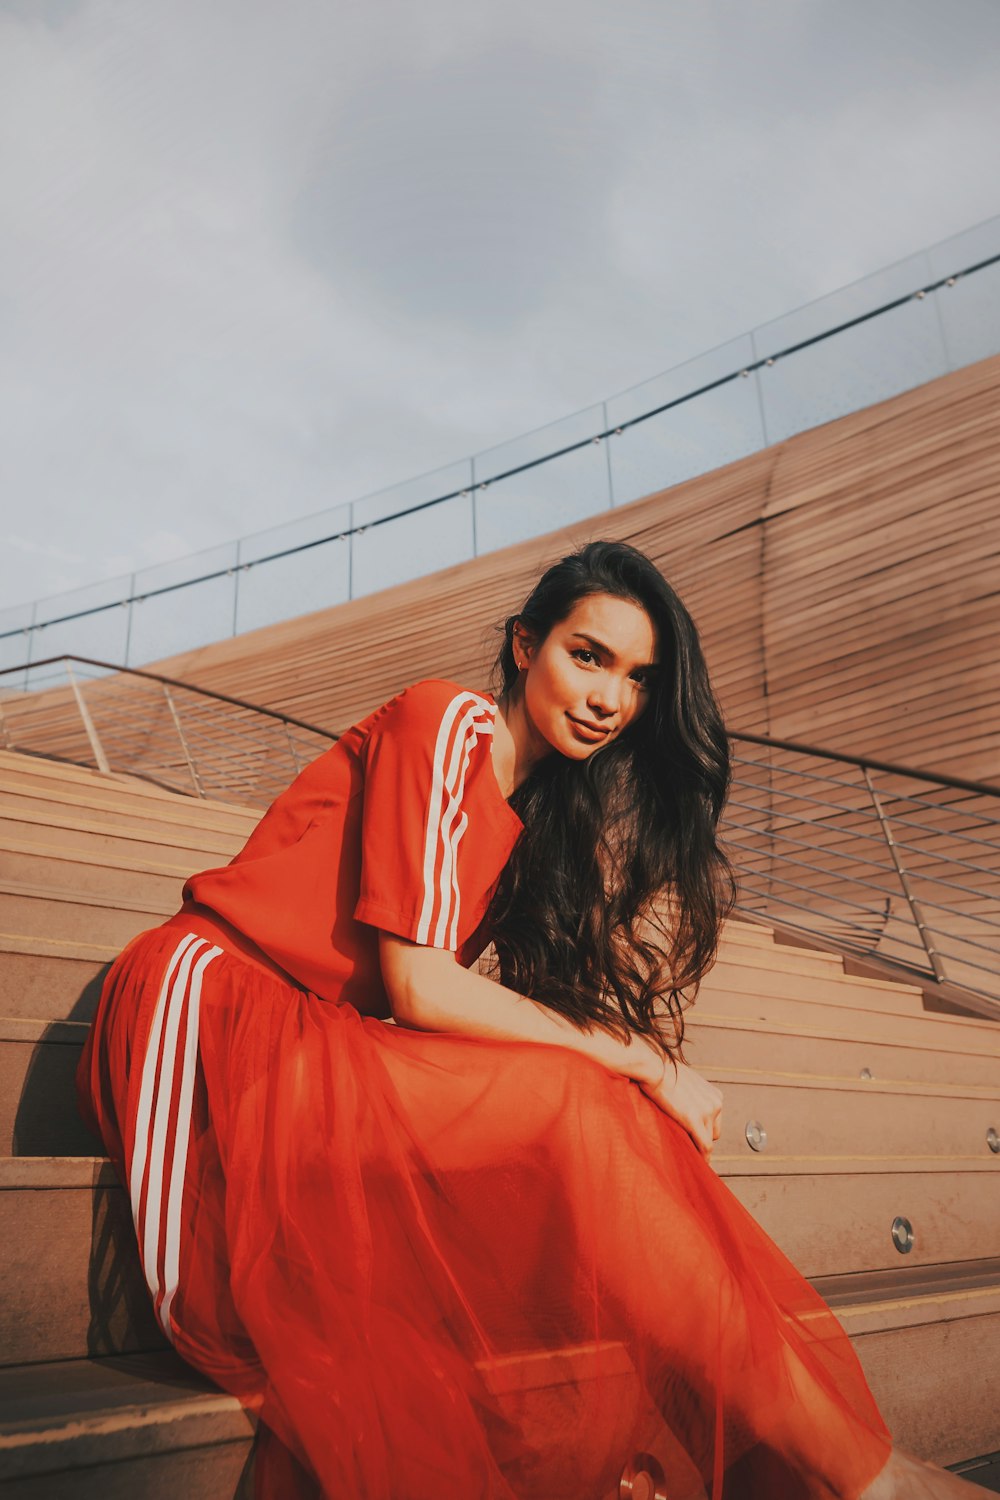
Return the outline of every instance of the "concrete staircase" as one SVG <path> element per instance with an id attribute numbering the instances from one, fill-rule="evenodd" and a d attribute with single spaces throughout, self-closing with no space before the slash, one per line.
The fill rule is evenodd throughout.
<path id="1" fill-rule="evenodd" d="M 252 1426 L 240 1407 L 179 1363 L 156 1330 L 135 1252 L 128 1203 L 107 1162 L 74 1114 L 72 1075 L 105 967 L 129 937 L 175 910 L 186 874 L 232 857 L 259 816 L 255 810 L 181 797 L 139 782 L 0 751 L 0 1176 L 5 1232 L 0 1241 L 0 1495 L 11 1500 L 133 1496 L 227 1500 L 246 1491 Z M 989 1484 L 987 1458 L 1000 1452 L 1000 1157 L 989 1146 L 988 1131 L 1000 1131 L 1000 1024 L 927 1011 L 915 986 L 847 975 L 839 957 L 779 943 L 766 927 L 733 921 L 689 1023 L 689 1061 L 720 1084 L 725 1094 L 724 1133 L 712 1161 L 729 1185 L 836 1310 L 854 1342 L 887 1421 L 902 1447 L 962 1469 L 981 1459 L 975 1480 Z M 891 1232 L 897 1217 L 912 1225 L 912 1247 L 901 1254 Z"/>
<path id="2" fill-rule="evenodd" d="M 99 1144 L 90 1137 L 76 1114 L 72 1076 L 106 968 L 127 939 L 177 910 L 183 881 L 192 871 L 231 859 L 258 820 L 259 811 L 179 796 L 141 782 L 36 758 L 0 751 L 0 1193 L 5 1231 L 0 1241 L 0 1280 L 7 1291 L 0 1308 L 0 1494 L 21 1500 L 124 1496 L 153 1500 L 236 1496 L 251 1448 L 252 1425 L 237 1402 L 204 1381 L 173 1355 L 152 1315 L 135 1248 L 129 1204 Z"/>

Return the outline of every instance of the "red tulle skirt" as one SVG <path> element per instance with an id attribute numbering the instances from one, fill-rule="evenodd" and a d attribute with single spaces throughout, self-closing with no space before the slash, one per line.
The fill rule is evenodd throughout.
<path id="1" fill-rule="evenodd" d="M 81 1105 L 129 1187 L 144 1269 L 161 1323 L 182 1356 L 258 1414 L 266 1439 L 258 1455 L 257 1493 L 271 1500 L 320 1495 L 345 1500 L 608 1500 L 633 1454 L 653 1454 L 670 1500 L 856 1500 L 889 1458 L 891 1440 L 846 1334 L 821 1299 L 721 1181 L 687 1134 L 633 1084 L 568 1048 L 407 1030 L 305 992 L 242 956 L 169 924 L 139 936 L 112 966 L 79 1072 Z"/>

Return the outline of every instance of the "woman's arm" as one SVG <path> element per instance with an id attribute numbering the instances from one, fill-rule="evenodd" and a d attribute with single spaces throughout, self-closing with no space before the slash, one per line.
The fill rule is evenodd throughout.
<path id="1" fill-rule="evenodd" d="M 662 1050 L 636 1034 L 628 1044 L 598 1026 L 586 1033 L 572 1021 L 542 1004 L 461 966 L 452 951 L 417 944 L 380 929 L 379 950 L 383 978 L 395 1019 L 400 1023 L 421 1030 L 456 1031 L 469 1035 L 504 1040 L 523 1040 L 569 1047 L 598 1061 L 614 1073 L 654 1087 L 662 1080 L 666 1065 Z"/>
<path id="2" fill-rule="evenodd" d="M 454 1031 L 475 1036 L 567 1046 L 596 1060 L 613 1072 L 637 1081 L 654 1104 L 681 1124 L 706 1158 L 710 1156 L 721 1130 L 722 1094 L 714 1085 L 683 1063 L 667 1067 L 668 1057 L 646 1038 L 633 1033 L 630 1044 L 621 1042 L 600 1027 L 585 1033 L 566 1017 L 479 974 L 464 970 L 451 951 L 424 946 L 379 930 L 381 969 L 396 1021 L 416 1029 Z"/>

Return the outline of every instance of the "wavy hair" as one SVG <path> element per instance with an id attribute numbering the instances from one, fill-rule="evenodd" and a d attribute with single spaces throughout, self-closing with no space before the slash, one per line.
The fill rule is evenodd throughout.
<path id="1" fill-rule="evenodd" d="M 729 744 L 693 621 L 682 602 L 649 558 L 625 542 L 598 539 L 547 569 L 517 613 L 507 617 L 491 683 L 495 696 L 519 692 L 512 641 L 519 622 L 538 644 L 588 595 L 608 594 L 641 606 L 655 627 L 661 661 L 646 708 L 624 731 L 581 762 L 553 753 L 541 760 L 509 799 L 525 826 L 494 891 L 488 916 L 502 983 L 567 1016 L 588 1032 L 596 1023 L 628 1042 L 633 1032 L 646 1035 L 672 1056 L 683 1060 L 684 1009 L 693 1003 L 701 980 L 716 957 L 721 924 L 736 900 L 733 868 L 717 841 L 717 828 L 731 779 Z"/>

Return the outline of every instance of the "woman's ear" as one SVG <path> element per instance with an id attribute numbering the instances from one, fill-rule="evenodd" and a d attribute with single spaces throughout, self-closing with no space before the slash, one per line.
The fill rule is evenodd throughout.
<path id="1" fill-rule="evenodd" d="M 515 662 L 520 670 L 524 670 L 527 666 L 533 653 L 535 643 L 533 635 L 520 621 L 516 621 L 513 628 L 512 648 Z"/>

